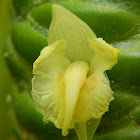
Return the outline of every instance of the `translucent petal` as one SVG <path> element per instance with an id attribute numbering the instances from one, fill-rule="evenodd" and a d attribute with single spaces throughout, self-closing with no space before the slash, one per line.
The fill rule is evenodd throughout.
<path id="1" fill-rule="evenodd" d="M 78 137 L 78 140 L 87 140 L 87 133 L 86 126 L 86 122 L 82 122 L 75 124 L 75 127 L 74 128 Z"/>
<path id="2" fill-rule="evenodd" d="M 64 108 L 64 100 L 65 91 L 64 80 L 63 75 L 66 69 L 70 63 L 64 56 L 65 52 L 66 45 L 66 41 L 58 41 L 47 47 L 42 50 L 40 55 L 34 64 L 34 74 L 35 74 L 32 80 L 32 96 L 38 110 L 43 114 L 45 123 L 46 122 L 48 121 L 52 121 L 55 125 L 58 128 L 62 128 L 63 124 Z"/>
<path id="3" fill-rule="evenodd" d="M 96 38 L 95 34 L 92 31 L 87 25 L 87 24 L 66 9 L 58 5 L 53 5 L 52 8 L 52 20 L 48 35 L 48 43 L 51 44 L 55 41 L 58 40 L 64 39 L 67 40 L 67 45 L 66 54 L 70 61 L 73 62 L 79 60 L 79 61 L 83 61 L 90 62 L 93 56 L 94 55 L 92 50 L 89 46 L 87 39 L 88 38 Z"/>
<path id="4" fill-rule="evenodd" d="M 86 122 L 87 138 L 87 140 L 92 140 L 92 136 L 93 138 L 95 131 L 96 133 L 96 129 L 97 129 L 99 124 L 102 117 L 98 118 L 100 119 L 91 119 Z"/>
<path id="5" fill-rule="evenodd" d="M 91 47 L 94 52 L 95 55 L 90 64 L 90 67 L 89 76 L 93 74 L 95 72 L 99 72 L 97 73 L 103 72 L 107 70 L 110 70 L 117 62 L 117 57 L 120 52 L 118 49 L 114 48 L 103 40 L 102 38 L 98 38 L 96 39 L 88 39 L 90 47 Z"/>
<path id="6" fill-rule="evenodd" d="M 66 45 L 67 45 L 65 40 L 60 40 L 55 42 L 49 46 L 45 47 L 41 52 L 40 55 L 36 60 L 33 65 L 33 71 L 34 75 L 36 72 L 37 71 L 43 72 L 47 74 L 49 73 L 60 72 L 58 73 L 63 74 L 65 70 L 70 63 L 68 59 L 65 57 L 65 53 Z"/>
<path id="7" fill-rule="evenodd" d="M 101 74 L 96 74 L 91 76 L 91 77 L 87 79 L 81 88 L 75 111 L 73 119 L 73 121 L 78 122 L 86 121 L 92 118 L 94 119 L 98 119 L 107 111 L 108 111 L 109 104 L 110 102 L 113 98 L 112 93 L 113 95 L 113 93 L 110 87 L 109 81 L 105 76 L 103 73 L 99 73 Z"/>
<path id="8" fill-rule="evenodd" d="M 78 140 L 91 140 L 96 130 L 97 129 L 101 119 L 101 117 L 98 119 L 91 119 L 85 122 L 82 122 L 76 123 L 74 128 L 78 137 Z"/>

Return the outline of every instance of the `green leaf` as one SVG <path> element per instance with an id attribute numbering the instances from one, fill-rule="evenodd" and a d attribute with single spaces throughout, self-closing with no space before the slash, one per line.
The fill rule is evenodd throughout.
<path id="1" fill-rule="evenodd" d="M 82 2 L 78 0 L 71 0 L 69 1 L 63 1 L 55 3 L 58 4 L 68 9 L 69 10 L 84 21 L 94 32 L 98 37 L 102 37 L 105 41 L 110 42 L 114 42 L 123 40 L 128 38 L 138 33 L 140 19 L 137 15 L 132 12 L 131 12 L 125 8 L 122 4 L 118 5 L 114 3 L 106 1 L 104 2 Z M 31 16 L 40 24 L 45 27 L 49 28 L 51 21 L 52 16 L 51 13 L 51 7 L 53 3 L 47 3 L 33 9 L 31 13 Z"/>
<path id="2" fill-rule="evenodd" d="M 139 81 L 140 73 L 140 43 L 139 38 L 133 39 L 132 39 L 117 43 L 112 46 L 114 46 L 120 49 L 121 51 L 120 55 L 118 57 L 118 64 L 115 66 L 114 66 L 112 70 L 107 72 L 108 75 L 110 79 L 117 82 L 126 83 L 126 84 L 139 86 L 140 84 L 140 79 Z"/>
<path id="3" fill-rule="evenodd" d="M 20 23 L 16 23 L 13 28 L 12 33 L 12 40 L 13 44 L 18 52 L 28 63 L 32 64 L 38 56 L 40 51 L 41 51 L 41 49 L 47 45 L 47 38 L 42 34 L 38 31 L 33 28 L 29 23 L 30 22 L 18 22 Z"/>
<path id="4" fill-rule="evenodd" d="M 8 37 L 4 46 L 4 56 L 9 68 L 11 73 L 15 80 L 17 80 L 19 82 L 20 80 L 24 81 L 23 80 L 27 82 L 28 83 L 30 83 L 30 80 L 32 76 L 32 68 L 26 63 L 25 62 L 17 53 L 15 50 L 11 40 L 11 37 Z"/>
<path id="5" fill-rule="evenodd" d="M 31 97 L 27 91 L 24 91 L 20 92 L 17 87 L 16 85 L 13 85 L 11 89 L 11 96 L 14 109 L 19 122 L 29 131 L 38 134 L 38 137 L 41 133 L 43 135 L 47 135 L 49 134 L 57 136 L 61 136 L 61 134 L 60 130 L 58 130 L 50 123 L 44 124 L 42 120 L 43 116 L 38 112 L 37 111 L 31 98 Z M 55 128 L 55 133 L 54 131 Z"/>

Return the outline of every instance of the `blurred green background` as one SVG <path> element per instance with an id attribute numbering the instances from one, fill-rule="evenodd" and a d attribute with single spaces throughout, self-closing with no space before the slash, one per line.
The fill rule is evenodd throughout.
<path id="1" fill-rule="evenodd" d="M 45 124 L 42 120 L 42 115 L 36 111 L 35 107 L 30 95 L 31 90 L 32 64 L 38 56 L 41 49 L 47 45 L 47 36 L 48 30 L 51 20 L 51 5 L 55 3 L 62 5 L 86 22 L 98 37 L 103 37 L 108 42 L 121 50 L 118 60 L 118 64 L 110 71 L 107 72 L 109 77 L 114 94 L 115 100 L 111 102 L 110 108 L 109 112 L 105 113 L 94 138 L 96 140 L 110 140 L 119 139 L 126 140 L 130 139 L 135 140 L 140 139 L 140 79 L 140 37 L 139 33 L 140 29 L 140 0 L 11 0 L 0 0 L 0 139 L 5 140 L 54 140 L 58 139 L 71 140 L 77 139 L 74 131 L 70 131 L 70 134 L 66 137 L 61 137 L 61 131 L 55 128 L 52 123 Z"/>
<path id="2" fill-rule="evenodd" d="M 12 8 L 11 2 L 8 0 L 0 0 L 0 138 L 5 139 L 5 140 L 9 138 L 10 134 L 10 130 L 9 113 L 9 107 L 6 101 L 7 94 L 9 93 L 11 82 L 11 77 L 9 73 L 8 69 L 4 60 L 3 53 L 3 47 L 4 41 L 6 37 L 10 31 L 12 22 L 11 8 Z"/>

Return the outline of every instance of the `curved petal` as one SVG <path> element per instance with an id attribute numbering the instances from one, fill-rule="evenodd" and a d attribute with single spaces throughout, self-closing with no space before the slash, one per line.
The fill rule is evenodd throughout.
<path id="1" fill-rule="evenodd" d="M 117 57 L 120 52 L 117 48 L 114 48 L 103 40 L 102 38 L 99 38 L 95 39 L 88 39 L 89 44 L 91 48 L 94 52 L 95 55 L 90 64 L 90 67 L 89 76 L 93 74 L 94 72 L 98 73 L 103 72 L 107 70 L 110 70 L 117 62 Z"/>
<path id="2" fill-rule="evenodd" d="M 64 76 L 65 92 L 65 108 L 64 121 L 62 133 L 63 135 L 67 134 L 67 130 L 72 127 L 73 129 L 74 125 L 74 124 L 71 123 L 73 119 L 74 112 L 77 104 L 77 100 L 79 96 L 80 92 L 80 90 L 86 79 L 89 68 L 89 66 L 86 62 L 82 61 L 77 61 L 69 65 L 69 66 L 65 72 Z"/>
<path id="3" fill-rule="evenodd" d="M 87 24 L 73 14 L 69 11 L 61 6 L 57 5 L 53 5 L 52 8 L 52 20 L 48 35 L 48 44 L 52 44 L 54 41 L 63 39 L 67 40 L 67 45 L 66 54 L 69 59 L 71 62 L 78 61 L 83 61 L 90 62 L 93 56 L 94 55 L 92 50 L 89 46 L 87 39 L 88 38 L 96 38 L 95 34 L 92 31 L 87 25 Z"/>
<path id="4" fill-rule="evenodd" d="M 61 40 L 54 43 L 50 46 L 46 47 L 42 50 L 40 55 L 34 64 L 34 74 L 35 74 L 32 80 L 32 96 L 37 108 L 44 116 L 44 121 L 51 121 L 55 124 L 57 128 L 62 128 L 63 119 L 64 113 L 64 95 L 65 91 L 64 80 L 63 75 L 66 69 L 70 63 L 65 57 L 64 54 L 65 56 L 66 41 L 63 41 Z"/>
<path id="5" fill-rule="evenodd" d="M 65 70 L 70 63 L 70 62 L 65 56 L 65 52 L 66 46 L 67 44 L 65 40 L 60 40 L 55 42 L 49 46 L 45 47 L 41 52 L 39 57 L 36 60 L 33 65 L 33 72 L 35 75 L 36 71 L 38 71 L 46 73 L 46 74 L 52 72 L 50 73 L 58 72 L 62 74 L 63 74 Z"/>

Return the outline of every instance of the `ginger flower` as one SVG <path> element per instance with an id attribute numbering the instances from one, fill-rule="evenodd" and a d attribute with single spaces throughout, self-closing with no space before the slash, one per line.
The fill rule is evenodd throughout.
<path id="1" fill-rule="evenodd" d="M 110 84 L 108 78 L 105 73 L 106 70 L 110 70 L 117 62 L 117 57 L 120 51 L 108 44 L 101 38 L 97 38 L 91 29 L 80 19 L 74 15 L 66 9 L 58 5 L 52 5 L 52 20 L 49 31 L 48 36 L 48 46 L 41 51 L 40 55 L 34 63 L 33 68 L 33 72 L 34 76 L 32 80 L 32 96 L 37 109 L 37 110 L 43 114 L 43 119 L 45 122 L 52 121 L 57 128 L 62 129 L 62 135 L 66 135 L 68 133 L 68 129 L 74 128 L 78 136 L 79 140 L 90 140 L 92 137 L 98 125 L 103 114 L 108 110 L 111 100 L 113 100 L 113 92 L 110 87 Z"/>

